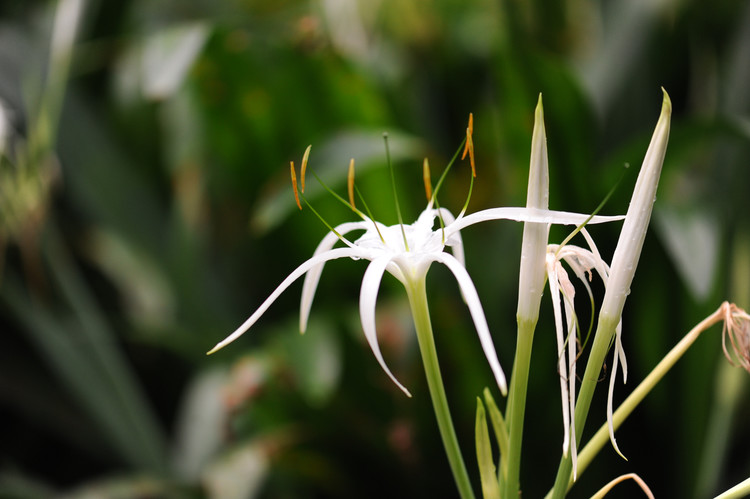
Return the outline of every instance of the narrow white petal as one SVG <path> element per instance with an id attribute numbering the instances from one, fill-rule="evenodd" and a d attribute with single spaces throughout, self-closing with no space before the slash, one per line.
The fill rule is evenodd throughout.
<path id="1" fill-rule="evenodd" d="M 284 291 L 295 281 L 312 268 L 325 262 L 330 260 L 348 257 L 351 258 L 360 256 L 361 252 L 355 248 L 350 248 L 337 248 L 315 256 L 306 261 L 294 270 L 272 293 L 248 319 L 230 335 L 219 343 L 207 353 L 211 354 L 222 348 L 236 339 L 251 327 L 279 296 Z"/>
<path id="2" fill-rule="evenodd" d="M 301 297 L 300 310 L 300 332 L 305 332 L 314 296 L 320 277 L 322 273 L 325 261 L 323 261 L 309 269 L 304 281 Z M 341 239 L 333 232 L 328 232 L 321 241 L 315 251 L 313 257 L 332 249 L 335 244 Z M 367 222 L 348 222 L 334 228 L 341 236 L 354 230 L 366 230 L 367 226 Z"/>
<path id="3" fill-rule="evenodd" d="M 575 389 L 576 376 L 577 344 L 575 336 L 577 319 L 575 313 L 572 297 L 565 297 L 565 305 L 566 319 L 568 327 L 568 377 L 569 411 L 571 418 L 570 430 L 571 438 L 571 457 L 573 476 L 574 482 L 577 478 L 577 447 L 575 425 L 575 401 L 576 387 Z"/>
<path id="4" fill-rule="evenodd" d="M 497 207 L 483 210 L 464 216 L 446 228 L 446 237 L 468 226 L 481 222 L 493 220 L 512 220 L 522 222 L 529 222 L 570 225 L 579 225 L 587 221 L 590 215 L 584 214 L 535 208 L 513 207 Z M 626 216 L 602 216 L 596 215 L 587 222 L 587 225 L 623 220 Z"/>
<path id="5" fill-rule="evenodd" d="M 608 277 L 610 272 L 610 267 L 604 260 L 601 256 L 595 243 L 593 239 L 584 227 L 581 232 L 587 242 L 592 253 L 596 264 L 596 269 L 606 287 L 608 281 Z"/>
<path id="6" fill-rule="evenodd" d="M 376 259 L 368 266 L 362 281 L 360 296 L 360 316 L 361 322 L 365 336 L 377 360 L 385 372 L 391 379 L 407 396 L 411 397 L 410 393 L 395 377 L 387 366 L 384 360 L 378 344 L 376 331 L 375 310 L 378 292 L 381 281 L 386 268 L 390 262 L 390 257 L 382 257 Z"/>
<path id="7" fill-rule="evenodd" d="M 615 450 L 623 459 L 627 459 L 620 450 L 617 444 L 614 433 L 613 416 L 613 397 L 614 387 L 618 366 L 619 357 L 617 350 L 617 345 L 615 348 L 615 353 L 613 357 L 613 363 L 612 372 L 609 385 L 607 407 L 607 417 L 608 429 L 611 442 Z M 615 340 L 618 343 L 619 334 Z"/>
<path id="8" fill-rule="evenodd" d="M 623 375 L 623 383 L 627 382 L 628 369 L 624 349 L 622 345 L 622 340 L 621 336 L 622 328 L 622 322 L 621 320 L 616 329 L 616 345 L 615 343 L 616 350 L 615 350 L 619 357 L 622 365 Z"/>
<path id="9" fill-rule="evenodd" d="M 475 287 L 467 271 L 456 258 L 447 253 L 440 253 L 429 256 L 436 261 L 444 264 L 449 268 L 456 278 L 471 314 L 482 346 L 487 359 L 501 391 L 504 396 L 507 392 L 506 379 L 498 359 L 486 320 L 484 312 Z"/>
<path id="10" fill-rule="evenodd" d="M 553 255 L 548 254 L 546 265 L 550 295 L 552 300 L 557 344 L 558 367 L 560 383 L 562 410 L 564 430 L 563 451 L 563 455 L 567 457 L 570 447 L 570 424 L 569 399 L 570 395 L 568 391 L 567 378 L 567 369 L 565 361 L 565 336 L 563 330 L 560 291 L 558 282 L 557 267 L 556 262 Z"/>

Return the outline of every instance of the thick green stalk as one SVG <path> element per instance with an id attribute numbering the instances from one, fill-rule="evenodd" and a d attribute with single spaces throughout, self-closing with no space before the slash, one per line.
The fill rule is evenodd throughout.
<path id="1" fill-rule="evenodd" d="M 509 391 L 509 398 L 506 411 L 506 421 L 509 434 L 509 444 L 507 456 L 502 456 L 503 461 L 507 463 L 507 476 L 503 487 L 504 491 L 503 497 L 508 498 L 518 497 L 519 491 L 520 463 L 527 391 L 534 331 L 536 326 L 536 320 L 518 320 L 518 339 Z"/>
<path id="2" fill-rule="evenodd" d="M 406 286 L 428 385 L 439 429 L 449 463 L 458 489 L 462 499 L 473 499 L 474 495 L 465 464 L 462 457 L 449 409 L 442 379 L 434 340 L 426 294 L 426 280 L 424 277 L 411 282 Z"/>
<path id="3" fill-rule="evenodd" d="M 582 433 L 588 414 L 594 391 L 596 386 L 619 319 L 606 316 L 600 316 L 596 333 L 587 365 L 580 386 L 575 413 L 576 445 L 580 443 Z M 552 499 L 560 499 L 564 497 L 567 491 L 572 468 L 571 454 L 562 458 L 552 493 Z"/>
<path id="4" fill-rule="evenodd" d="M 715 312 L 695 326 L 658 364 L 618 408 L 614 413 L 612 419 L 613 429 L 617 430 L 625 420 L 647 395 L 684 354 L 703 332 L 724 318 L 725 307 L 729 305 L 725 303 Z M 578 464 L 577 468 L 579 476 L 583 473 L 596 455 L 609 440 L 608 424 L 605 423 L 589 441 L 578 456 Z M 572 476 L 570 476 L 568 488 L 572 487 L 573 481 Z"/>
<path id="5" fill-rule="evenodd" d="M 714 499 L 741 499 L 748 496 L 750 493 L 750 477 L 742 482 L 721 494 Z"/>

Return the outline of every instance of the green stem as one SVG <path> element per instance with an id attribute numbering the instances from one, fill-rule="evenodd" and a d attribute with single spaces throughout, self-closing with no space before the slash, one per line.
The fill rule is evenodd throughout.
<path id="1" fill-rule="evenodd" d="M 714 499 L 740 499 L 746 497 L 750 494 L 750 477 L 742 482 L 721 494 Z"/>
<path id="2" fill-rule="evenodd" d="M 724 304 L 718 310 L 695 326 L 658 364 L 618 408 L 614 413 L 612 419 L 613 429 L 617 430 L 624 421 L 664 376 L 675 364 L 705 330 L 722 320 L 724 312 Z M 596 455 L 609 440 L 608 424 L 605 423 L 590 440 L 579 454 L 577 463 L 578 477 L 582 474 Z M 568 489 L 573 485 L 572 475 L 569 480 Z"/>
<path id="3" fill-rule="evenodd" d="M 410 282 L 406 287 L 414 320 L 419 345 L 429 389 L 439 429 L 449 463 L 459 492 L 462 499 L 474 499 L 474 494 L 462 456 L 448 406 L 446 395 L 440 371 L 429 313 L 426 292 L 426 281 L 424 277 Z"/>
<path id="4" fill-rule="evenodd" d="M 509 433 L 508 456 L 502 456 L 503 461 L 507 463 L 507 474 L 504 486 L 504 499 L 519 497 L 520 479 L 520 464 L 526 401 L 533 337 L 536 324 L 536 320 L 518 320 L 518 338 L 509 392 L 509 396 L 506 411 L 506 423 Z"/>
<path id="5" fill-rule="evenodd" d="M 619 318 L 607 316 L 600 316 L 591 351 L 582 380 L 577 400 L 575 413 L 576 445 L 579 444 L 589 411 L 594 391 L 599 379 L 600 373 L 610 346 Z M 564 497 L 568 489 L 569 478 L 572 470 L 572 463 L 570 452 L 567 456 L 562 458 L 559 467 L 552 493 L 552 499 L 560 499 Z"/>

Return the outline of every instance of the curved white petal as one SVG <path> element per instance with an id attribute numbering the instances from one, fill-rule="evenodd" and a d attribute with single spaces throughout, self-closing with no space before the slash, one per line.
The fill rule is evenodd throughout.
<path id="1" fill-rule="evenodd" d="M 610 270 L 610 267 L 601 256 L 593 239 L 585 228 L 580 231 L 587 243 L 594 257 L 595 267 L 606 287 L 607 284 Z"/>
<path id="2" fill-rule="evenodd" d="M 465 216 L 457 220 L 446 228 L 446 237 L 468 226 L 481 222 L 493 220 L 513 220 L 521 222 L 528 222 L 569 225 L 579 225 L 587 221 L 590 215 L 561 211 L 533 208 L 511 207 L 499 207 L 479 211 Z M 600 216 L 596 215 L 587 222 L 587 225 L 623 220 L 625 216 Z"/>
<path id="3" fill-rule="evenodd" d="M 311 269 L 330 260 L 348 257 L 353 258 L 361 256 L 361 251 L 351 247 L 334 249 L 312 257 L 296 268 L 272 293 L 248 319 L 230 335 L 219 343 L 207 353 L 211 354 L 222 348 L 236 339 L 251 327 L 279 296 L 284 291 L 296 280 Z"/>
<path id="4" fill-rule="evenodd" d="M 498 359 L 486 320 L 484 312 L 475 287 L 467 271 L 456 258 L 447 253 L 438 253 L 430 256 L 433 260 L 446 265 L 456 278 L 471 314 L 483 349 L 499 387 L 503 395 L 507 394 L 507 386 L 505 376 Z"/>
<path id="5" fill-rule="evenodd" d="M 385 372 L 391 379 L 407 396 L 411 397 L 410 393 L 395 377 L 387 366 L 384 360 L 378 344 L 376 331 L 375 310 L 379 286 L 386 268 L 391 261 L 391 257 L 382 257 L 374 260 L 368 266 L 362 281 L 360 296 L 360 316 L 361 322 L 365 336 L 377 360 Z"/>
<path id="6" fill-rule="evenodd" d="M 560 305 L 560 296 L 559 281 L 557 273 L 558 267 L 553 255 L 547 254 L 546 269 L 548 277 L 548 283 L 553 306 L 553 311 L 557 343 L 558 368 L 560 383 L 563 423 L 564 428 L 563 455 L 567 457 L 570 447 L 570 414 L 569 410 L 570 404 L 570 395 L 568 391 L 567 376 L 568 376 L 564 353 L 565 343 L 565 336 L 563 330 L 563 322 L 562 313 Z"/>
<path id="7" fill-rule="evenodd" d="M 301 296 L 300 309 L 300 332 L 305 332 L 315 292 L 326 261 L 322 261 L 310 269 L 305 277 Z M 328 232 L 321 241 L 314 252 L 313 257 L 327 251 L 331 250 L 336 243 L 340 240 L 338 235 L 332 232 Z M 341 236 L 355 230 L 366 230 L 368 222 L 361 221 L 344 223 L 334 228 Z"/>
<path id="8" fill-rule="evenodd" d="M 612 373 L 609 385 L 607 407 L 607 415 L 608 429 L 611 442 L 616 452 L 622 457 L 627 460 L 620 450 L 616 442 L 614 433 L 613 416 L 613 397 L 614 387 L 618 366 L 618 361 L 624 357 L 621 340 L 621 330 L 619 324 L 615 336 L 615 351 L 613 361 Z"/>
<path id="9" fill-rule="evenodd" d="M 616 340 L 617 338 L 616 347 L 616 351 L 620 359 L 622 365 L 623 375 L 623 383 L 627 382 L 628 369 L 624 349 L 622 345 L 621 335 L 622 329 L 622 322 L 621 320 L 616 329 Z"/>
<path id="10" fill-rule="evenodd" d="M 575 291 L 573 288 L 570 295 L 563 294 L 566 316 L 567 328 L 568 372 L 567 370 L 568 382 L 569 406 L 570 422 L 571 456 L 573 479 L 577 480 L 577 445 L 575 437 L 575 408 L 577 347 L 576 334 L 577 316 L 576 318 L 573 301 Z"/>

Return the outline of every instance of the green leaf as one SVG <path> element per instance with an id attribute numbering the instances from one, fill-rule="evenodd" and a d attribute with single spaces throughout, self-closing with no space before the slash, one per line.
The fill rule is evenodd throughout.
<path id="1" fill-rule="evenodd" d="M 114 452 L 125 462 L 136 468 L 163 473 L 166 467 L 164 436 L 133 370 L 122 350 L 118 348 L 117 336 L 105 318 L 104 313 L 83 280 L 56 231 L 50 229 L 43 250 L 53 278 L 66 302 L 53 309 L 39 300 L 30 300 L 19 279 L 14 275 L 5 275 L 0 292 L 0 300 L 23 326 L 41 355 L 56 374 L 60 382 L 77 400 L 103 437 L 103 445 L 109 444 Z"/>
<path id="2" fill-rule="evenodd" d="M 489 389 L 485 388 L 483 393 L 495 435 L 500 451 L 500 470 L 505 477 L 507 473 L 507 462 L 502 460 L 502 456 L 507 456 L 508 450 L 508 432 L 503 417 L 494 400 Z"/>
<path id="3" fill-rule="evenodd" d="M 495 498 L 500 499 L 500 491 L 496 473 L 496 469 L 493 460 L 491 446 L 484 408 L 481 398 L 477 397 L 477 405 L 475 435 L 477 456 L 481 480 L 483 495 L 485 499 Z"/>

